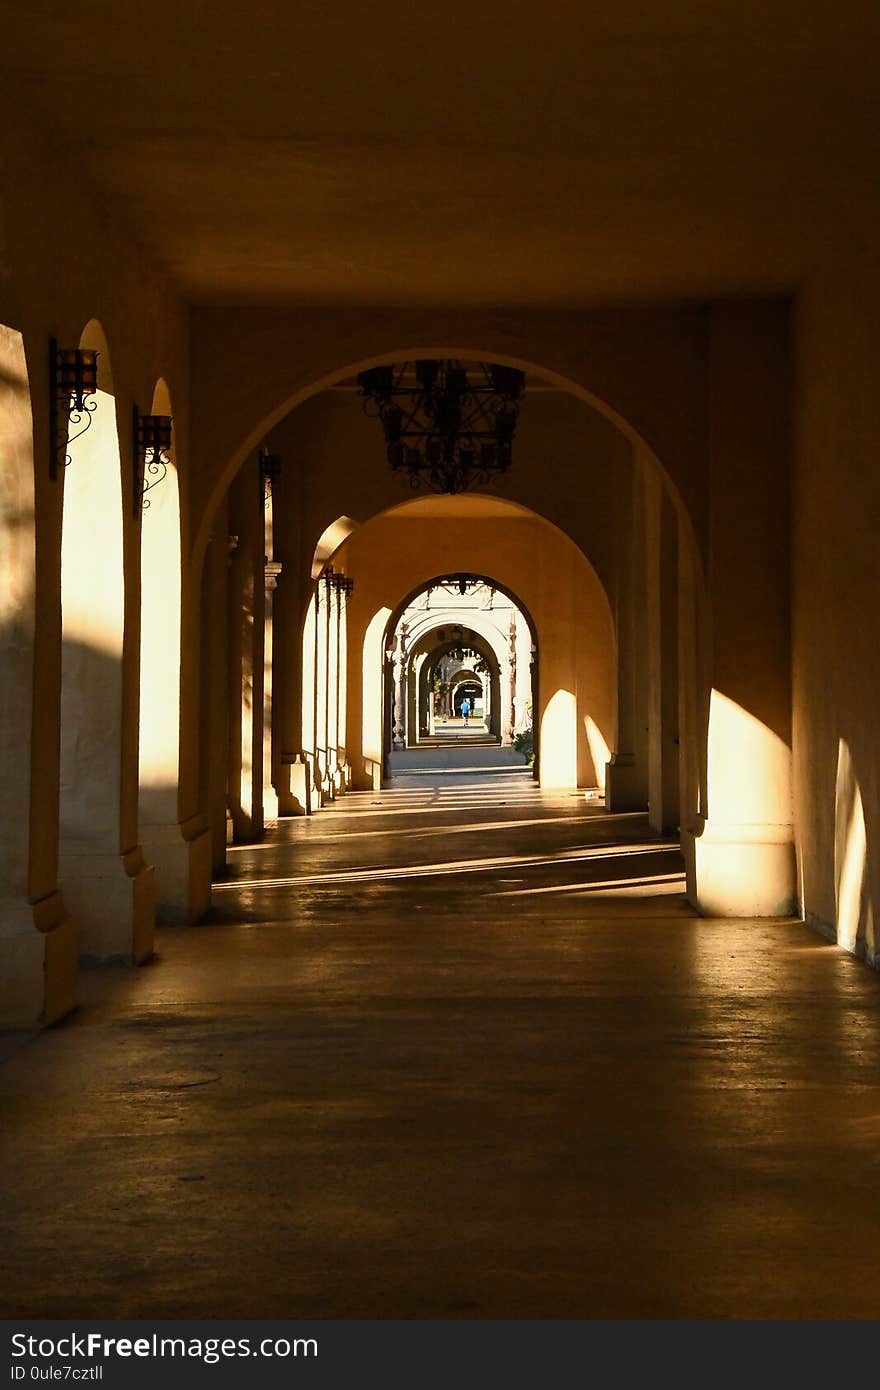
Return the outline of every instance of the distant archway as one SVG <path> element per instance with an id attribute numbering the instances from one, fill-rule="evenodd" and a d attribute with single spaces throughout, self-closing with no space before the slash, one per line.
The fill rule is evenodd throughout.
<path id="1" fill-rule="evenodd" d="M 457 715 L 461 714 L 461 702 L 466 696 L 470 701 L 471 713 L 476 713 L 476 703 L 482 699 L 483 693 L 483 685 L 476 672 L 468 669 L 457 672 L 451 679 L 453 712 Z"/>
<path id="2" fill-rule="evenodd" d="M 453 656 L 464 641 L 485 668 L 487 677 L 487 696 L 485 714 L 488 732 L 501 742 L 501 665 L 493 646 L 477 633 L 469 632 L 465 638 L 451 636 L 439 642 L 437 629 L 422 635 L 410 654 L 408 683 L 410 706 L 407 723 L 407 746 L 411 746 L 424 738 L 436 735 L 432 693 L 432 675 L 443 658 Z M 482 697 L 484 683 L 472 669 L 461 667 L 450 676 L 448 689 L 445 693 L 446 717 L 456 717 L 454 693 L 463 680 L 469 682 Z"/>
<path id="3" fill-rule="evenodd" d="M 388 616 L 383 643 L 386 656 L 383 685 L 383 769 L 387 776 L 391 750 L 415 746 L 421 739 L 434 737 L 433 699 L 429 684 L 438 662 L 450 654 L 473 650 L 486 667 L 488 692 L 487 729 L 500 742 L 512 726 L 516 663 L 515 647 L 509 648 L 510 637 L 490 624 L 490 612 L 458 612 L 453 609 L 412 613 L 412 607 L 422 595 L 449 588 L 450 576 L 436 576 L 411 589 Z M 468 574 L 470 591 L 504 595 L 522 626 L 528 657 L 528 705 L 533 709 L 537 695 L 538 653 L 537 628 L 525 605 L 513 591 L 490 576 Z M 505 718 L 502 688 L 506 688 L 510 710 Z M 536 757 L 534 775 L 538 775 Z"/>

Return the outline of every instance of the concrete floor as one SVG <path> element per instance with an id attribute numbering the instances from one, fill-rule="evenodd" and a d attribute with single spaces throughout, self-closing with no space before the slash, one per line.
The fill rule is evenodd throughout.
<path id="1" fill-rule="evenodd" d="M 541 795 L 524 771 L 503 771 L 406 777 L 384 794 L 354 794 L 308 821 L 285 822 L 263 845 L 235 850 L 210 923 L 161 931 L 155 965 L 86 974 L 83 1007 L 68 1024 L 35 1037 L 7 1039 L 0 1083 L 3 1110 L 0 1311 L 4 1316 L 115 1317 L 875 1317 L 880 1266 L 880 977 L 795 922 L 700 922 L 685 907 L 678 851 L 652 841 L 640 816 L 606 817 L 580 795 Z"/>

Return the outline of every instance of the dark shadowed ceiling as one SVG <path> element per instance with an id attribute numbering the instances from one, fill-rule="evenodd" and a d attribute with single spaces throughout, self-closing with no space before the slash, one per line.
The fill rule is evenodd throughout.
<path id="1" fill-rule="evenodd" d="M 244 5 L 226 0 L 86 0 L 76 3 L 2 3 L 4 86 L 13 103 L 54 134 L 197 303 L 543 304 L 776 289 L 793 285 L 828 239 L 846 240 L 848 219 L 876 211 L 880 5 L 856 0 L 834 6 L 793 0 L 619 0 L 601 8 L 581 0 L 487 0 L 439 5 L 278 0 Z"/>

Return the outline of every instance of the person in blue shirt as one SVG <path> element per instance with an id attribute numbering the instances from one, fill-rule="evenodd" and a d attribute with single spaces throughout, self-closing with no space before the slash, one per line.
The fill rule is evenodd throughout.
<path id="1" fill-rule="evenodd" d="M 461 704 L 461 715 L 462 713 L 464 727 L 468 727 L 468 720 L 471 708 L 469 697 L 465 696 Z"/>

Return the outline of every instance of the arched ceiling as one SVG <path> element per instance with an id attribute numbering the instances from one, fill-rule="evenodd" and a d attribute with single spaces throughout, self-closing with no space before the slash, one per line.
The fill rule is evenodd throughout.
<path id="1" fill-rule="evenodd" d="M 77 6 L 4 0 L 2 14 L 4 82 L 11 114 L 42 125 L 198 304 L 565 305 L 619 297 L 687 297 L 788 287 L 800 277 L 841 214 L 871 200 L 874 211 L 880 9 L 872 0 L 829 6 L 765 0 L 630 0 L 609 8 L 553 0 L 541 5 L 484 0 L 467 11 L 390 1 L 379 8 L 352 3 L 243 6 L 219 0 L 206 7 L 173 0 L 85 0 Z"/>

